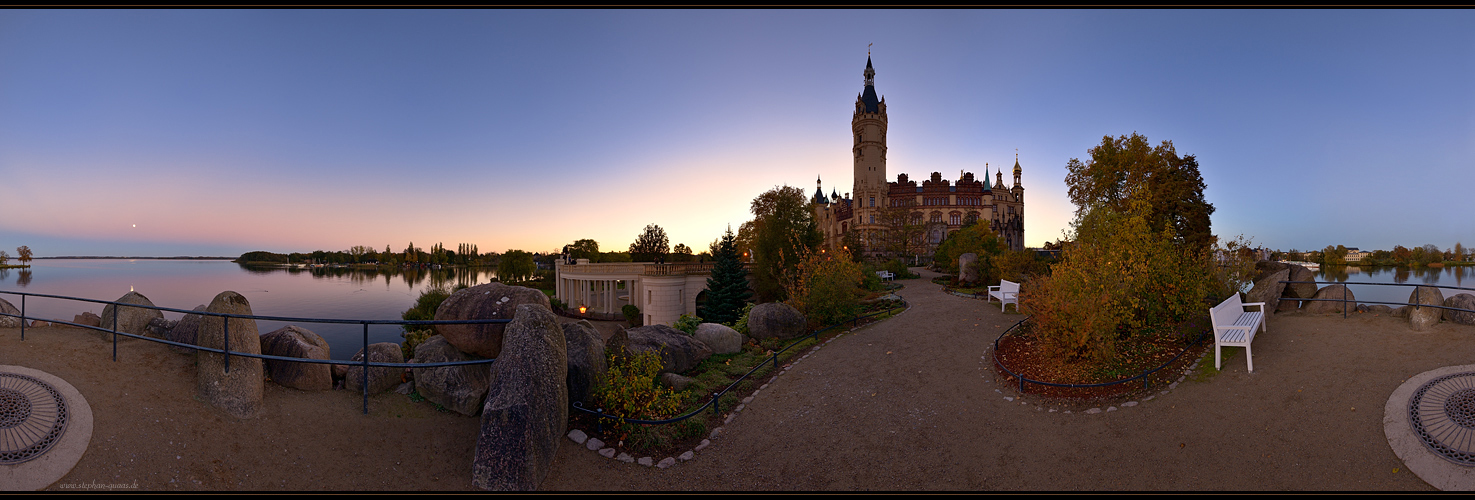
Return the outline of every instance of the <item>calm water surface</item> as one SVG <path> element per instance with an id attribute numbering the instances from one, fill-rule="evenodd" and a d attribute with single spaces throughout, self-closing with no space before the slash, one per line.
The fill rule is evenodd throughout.
<path id="1" fill-rule="evenodd" d="M 42 293 L 109 301 L 118 300 L 132 288 L 150 299 L 156 306 L 186 309 L 208 304 L 221 291 L 234 291 L 247 298 L 255 315 L 308 318 L 398 320 L 425 288 L 462 283 L 471 286 L 492 282 L 495 274 L 491 268 L 383 272 L 342 269 L 294 270 L 275 268 L 247 268 L 229 261 L 211 260 L 89 259 L 34 259 L 29 270 L 0 270 L 0 291 Z M 350 359 L 363 345 L 363 327 L 359 325 L 292 323 L 315 332 L 329 342 L 331 359 Z M 69 321 L 86 310 L 101 315 L 104 304 L 32 297 L 26 300 L 26 316 Z M 370 325 L 368 342 L 402 342 L 398 325 Z M 257 321 L 260 334 L 288 325 L 284 322 Z M 19 296 L 0 293 L 0 297 L 20 308 Z M 165 319 L 179 320 L 184 314 L 164 311 Z"/>
<path id="2" fill-rule="evenodd" d="M 1460 266 L 1409 268 L 1337 266 L 1323 266 L 1316 274 L 1318 281 L 1420 285 L 1438 286 L 1445 299 L 1456 293 L 1475 294 L 1475 290 L 1461 290 L 1457 288 L 1475 288 L 1475 267 Z M 1350 284 L 1348 288 L 1359 302 L 1411 302 L 1408 296 L 1414 292 L 1414 286 L 1394 286 Z M 1317 284 L 1321 288 L 1327 284 Z M 1389 305 L 1395 308 L 1399 305 Z"/>

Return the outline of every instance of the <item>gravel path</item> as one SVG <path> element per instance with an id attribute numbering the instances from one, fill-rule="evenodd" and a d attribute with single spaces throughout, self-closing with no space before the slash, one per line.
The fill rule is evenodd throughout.
<path id="1" fill-rule="evenodd" d="M 944 294 L 926 272 L 900 292 L 914 307 L 899 316 L 840 337 L 794 368 L 756 398 L 696 459 L 664 470 L 613 461 L 577 446 L 562 446 L 542 490 L 1356 490 L 1431 490 L 1427 484 L 1408 472 L 1391 450 L 1382 431 L 1383 406 L 1391 392 L 1406 378 L 1426 370 L 1475 360 L 1475 329 L 1446 323 L 1427 333 L 1412 333 L 1400 319 L 1357 315 L 1351 318 L 1287 315 L 1274 317 L 1254 345 L 1258 372 L 1246 373 L 1242 349 L 1226 349 L 1225 370 L 1203 381 L 1190 380 L 1135 406 L 1091 414 L 1012 393 L 1007 384 L 996 384 L 988 355 L 993 339 L 1022 316 L 1000 313 L 996 304 Z"/>

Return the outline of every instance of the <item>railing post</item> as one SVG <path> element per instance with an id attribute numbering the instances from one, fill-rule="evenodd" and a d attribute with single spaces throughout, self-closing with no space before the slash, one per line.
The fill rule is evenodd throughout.
<path id="1" fill-rule="evenodd" d="M 20 331 L 21 340 L 24 341 L 25 335 L 26 320 L 25 309 L 25 295 L 21 295 L 21 316 L 20 320 L 21 324 Z"/>
<path id="2" fill-rule="evenodd" d="M 597 432 L 602 433 L 603 412 L 602 408 L 596 408 L 596 426 Z"/>
<path id="3" fill-rule="evenodd" d="M 113 348 L 113 361 L 117 362 L 117 334 L 118 322 L 117 318 L 120 307 L 117 303 L 113 303 L 114 308 L 112 332 Z M 228 363 L 227 365 L 227 373 L 228 371 Z"/>
<path id="4" fill-rule="evenodd" d="M 223 321 L 224 344 L 225 358 L 225 373 L 229 375 L 230 367 L 229 335 L 229 317 L 225 316 L 221 316 Z M 116 319 L 115 321 L 115 329 L 116 327 Z"/>
<path id="5" fill-rule="evenodd" d="M 368 394 L 367 377 L 369 353 L 367 349 L 368 332 L 367 323 L 362 323 L 363 327 L 363 362 L 362 360 L 363 371 L 361 379 L 363 392 L 363 413 L 367 416 L 367 400 Z"/>
<path id="6" fill-rule="evenodd" d="M 1343 302 L 1343 306 L 1344 320 L 1347 316 L 1347 301 L 1348 285 L 1344 283 L 1344 291 L 1342 300 Z"/>

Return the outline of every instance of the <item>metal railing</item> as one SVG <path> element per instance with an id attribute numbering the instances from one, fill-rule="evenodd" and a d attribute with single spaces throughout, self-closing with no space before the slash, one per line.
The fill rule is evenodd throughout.
<path id="1" fill-rule="evenodd" d="M 999 357 L 999 342 L 1012 331 L 1018 328 L 1032 317 L 1027 316 L 1004 331 L 994 342 L 992 355 L 995 365 L 1010 375 L 1018 379 L 1020 383 L 1020 394 L 1025 393 L 1025 383 L 1029 383 L 1053 387 L 1072 388 L 1086 388 L 1103 387 L 1128 383 L 1138 380 L 1142 380 L 1144 390 L 1150 389 L 1150 381 L 1147 377 L 1173 364 L 1191 348 L 1202 342 L 1209 332 L 1203 332 L 1171 359 L 1161 365 L 1129 378 L 1109 382 L 1090 384 L 1066 384 L 1032 380 L 1005 367 Z"/>
<path id="2" fill-rule="evenodd" d="M 601 407 L 591 410 L 583 407 L 582 402 L 571 403 L 572 409 L 596 416 L 597 431 L 603 433 L 603 420 L 608 419 L 629 423 L 653 425 L 676 423 L 694 417 L 710 407 L 714 416 L 720 415 L 720 398 L 730 392 L 760 369 L 765 367 L 771 363 L 774 371 L 779 368 L 780 355 L 807 340 L 818 340 L 820 334 L 838 328 L 844 327 L 848 324 L 852 327 L 857 327 L 860 319 L 865 319 L 885 314 L 890 315 L 892 311 L 898 309 L 905 311 L 909 306 L 905 299 L 901 299 L 901 308 L 892 307 L 893 301 L 887 301 L 887 309 L 864 315 L 856 314 L 852 320 L 845 321 L 822 328 L 800 337 L 788 345 L 774 352 L 766 359 L 758 363 L 744 375 L 735 380 L 722 390 L 713 394 L 707 403 L 672 418 L 659 420 L 652 420 L 628 418 L 605 413 Z M 893 291 L 902 288 L 898 285 Z"/>
<path id="3" fill-rule="evenodd" d="M 1466 291 L 1475 291 L 1475 288 L 1468 288 L 1452 286 L 1440 286 L 1425 284 L 1395 283 L 1349 282 L 1319 281 L 1293 281 L 1283 280 L 1279 283 L 1289 284 L 1293 283 L 1300 284 L 1320 284 L 1343 285 L 1342 299 L 1290 298 L 1281 296 L 1280 300 L 1311 301 L 1320 301 L 1341 302 L 1343 315 L 1346 319 L 1348 309 L 1347 304 L 1371 304 L 1394 305 L 1437 308 L 1441 309 L 1475 313 L 1473 310 L 1429 304 L 1419 304 L 1420 296 L 1419 288 L 1426 287 L 1441 289 L 1450 289 Z M 1352 300 L 1348 300 L 1347 295 L 1350 290 L 1344 285 L 1406 286 L 1415 287 L 1413 297 L 1415 302 L 1387 302 Z"/>
<path id="4" fill-rule="evenodd" d="M 386 363 L 369 361 L 368 325 L 410 325 L 429 326 L 447 324 L 500 324 L 511 323 L 511 319 L 457 320 L 360 320 L 286 317 L 218 313 L 170 308 L 56 295 L 22 292 L 0 291 L 0 294 L 20 295 L 20 315 L 0 312 L 0 316 L 19 317 L 21 322 L 20 330 L 21 340 L 25 341 L 26 317 L 26 297 L 48 298 L 113 305 L 111 329 L 57 320 L 43 320 L 55 324 L 60 324 L 112 334 L 113 352 L 113 361 L 117 362 L 117 342 L 120 335 L 179 347 L 221 354 L 225 354 L 225 371 L 229 373 L 231 356 L 301 363 L 360 366 L 363 370 L 361 381 L 363 389 L 363 412 L 367 415 L 368 383 L 368 367 L 393 368 L 426 368 L 493 363 L 495 359 L 474 360 L 432 363 Z M 363 325 L 363 361 L 346 361 L 321 360 L 229 351 L 230 339 L 229 319 L 242 319 L 306 323 L 357 324 Z M 159 310 L 194 315 L 222 317 L 224 349 L 206 347 L 118 331 L 117 314 L 122 307 Z"/>

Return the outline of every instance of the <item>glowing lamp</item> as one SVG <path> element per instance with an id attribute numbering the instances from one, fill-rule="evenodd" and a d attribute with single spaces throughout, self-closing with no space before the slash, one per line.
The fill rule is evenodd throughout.
<path id="1" fill-rule="evenodd" d="M 587 310 L 587 307 L 582 305 L 579 308 L 580 314 L 585 314 Z"/>

